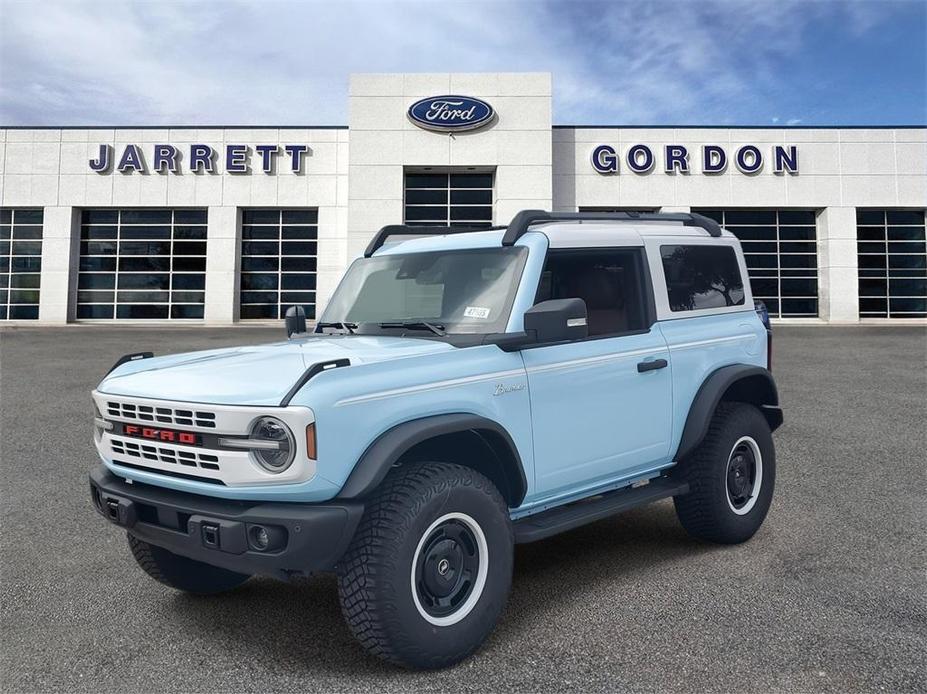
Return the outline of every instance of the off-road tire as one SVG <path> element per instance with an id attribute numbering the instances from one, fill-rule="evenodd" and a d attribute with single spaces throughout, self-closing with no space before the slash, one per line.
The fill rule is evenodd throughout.
<path id="1" fill-rule="evenodd" d="M 247 580 L 249 576 L 217 567 L 175 554 L 163 548 L 149 544 L 127 533 L 128 543 L 132 554 L 140 567 L 150 576 L 159 582 L 178 590 L 201 595 L 217 594 L 236 588 Z"/>
<path id="2" fill-rule="evenodd" d="M 337 567 L 339 596 L 343 614 L 350 630 L 368 652 L 395 664 L 413 669 L 441 668 L 457 663 L 473 653 L 492 631 L 506 602 L 511 585 L 514 538 L 507 505 L 492 482 L 474 470 L 459 465 L 429 462 L 400 467 L 391 472 L 367 503 L 365 512 L 350 546 Z M 456 519 L 441 521 L 456 514 L 477 524 L 476 536 L 483 535 L 485 554 L 477 551 L 479 561 L 486 561 L 485 579 L 479 594 L 474 587 L 458 604 L 457 612 L 443 619 L 460 619 L 455 624 L 432 624 L 421 595 L 427 580 L 417 570 L 434 564 L 435 555 L 428 553 L 429 539 L 441 533 L 442 523 L 456 523 Z M 475 594 L 470 611 L 463 609 Z M 460 547 L 477 545 L 464 541 Z M 468 575 L 461 569 L 458 576 Z"/>
<path id="3" fill-rule="evenodd" d="M 737 402 L 722 402 L 715 411 L 704 439 L 695 451 L 679 464 L 679 474 L 690 484 L 689 494 L 673 497 L 678 518 L 688 533 L 697 539 L 722 544 L 736 544 L 750 539 L 758 530 L 766 517 L 772 499 L 775 482 L 775 451 L 769 426 L 764 416 L 755 406 Z M 761 484 L 755 494 L 749 496 L 751 503 L 749 508 L 741 508 L 739 515 L 729 497 L 728 479 L 729 463 L 737 444 L 742 441 L 750 448 L 755 443 L 760 455 Z"/>

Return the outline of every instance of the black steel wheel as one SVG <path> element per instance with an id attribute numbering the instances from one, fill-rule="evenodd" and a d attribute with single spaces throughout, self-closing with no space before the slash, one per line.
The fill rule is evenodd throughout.
<path id="1" fill-rule="evenodd" d="M 339 598 L 346 621 L 353 634 L 368 651 L 395 664 L 418 669 L 446 667 L 462 660 L 475 651 L 492 631 L 505 604 L 511 584 L 514 541 L 508 507 L 491 481 L 471 468 L 453 464 L 428 462 L 399 467 L 391 472 L 366 504 L 364 515 L 347 552 L 338 565 Z"/>
<path id="2" fill-rule="evenodd" d="M 678 518 L 686 530 L 695 537 L 707 541 L 728 544 L 743 542 L 751 538 L 762 525 L 771 504 L 775 481 L 775 452 L 770 428 L 763 414 L 753 405 L 737 402 L 721 402 L 714 414 L 705 438 L 695 451 L 680 463 L 676 473 L 689 483 L 690 493 L 673 498 Z"/>
<path id="3" fill-rule="evenodd" d="M 449 513 L 436 520 L 423 535 L 418 545 L 412 576 L 415 603 L 423 618 L 436 625 L 443 626 L 457 622 L 464 618 L 479 598 L 485 586 L 489 556 L 486 538 L 482 530 L 473 518 L 463 513 Z"/>
<path id="4" fill-rule="evenodd" d="M 756 502 L 758 494 L 762 486 L 762 454 L 756 441 L 747 435 L 737 441 L 731 451 L 728 461 L 726 475 L 727 498 L 732 511 L 740 516 L 748 513 Z"/>

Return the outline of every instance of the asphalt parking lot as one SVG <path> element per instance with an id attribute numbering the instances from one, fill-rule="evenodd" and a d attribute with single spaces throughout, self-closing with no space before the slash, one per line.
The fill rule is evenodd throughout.
<path id="1" fill-rule="evenodd" d="M 257 578 L 227 596 L 193 599 L 151 581 L 132 561 L 123 535 L 94 514 L 85 478 L 97 458 L 91 442 L 89 391 L 118 356 L 131 351 L 172 352 L 278 339 L 283 329 L 169 329 L 75 326 L 53 329 L 4 329 L 0 335 L 0 506 L 1 510 L 2 691 L 506 691 L 927 691 L 927 330 L 919 327 L 778 327 L 774 366 L 787 422 L 776 435 L 778 455 L 777 491 L 770 514 L 759 534 L 746 545 L 721 548 L 691 542 L 677 522 L 670 502 L 662 502 L 517 550 L 513 591 L 501 623 L 481 652 L 458 667 L 432 674 L 399 671 L 364 654 L 341 621 L 334 579 L 324 575 L 295 586 Z"/>

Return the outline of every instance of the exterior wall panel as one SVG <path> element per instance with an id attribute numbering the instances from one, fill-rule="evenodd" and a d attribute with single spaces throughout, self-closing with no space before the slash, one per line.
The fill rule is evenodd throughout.
<path id="1" fill-rule="evenodd" d="M 348 261 L 361 254 L 373 233 L 382 225 L 400 223 L 403 219 L 402 167 L 438 167 L 466 172 L 468 167 L 496 168 L 494 223 L 505 223 L 519 210 L 529 206 L 550 209 L 552 202 L 551 87 L 549 74 L 479 74 L 463 75 L 439 73 L 435 74 L 362 74 L 352 76 L 350 86 L 350 183 L 348 195 Z M 461 93 L 490 102 L 496 111 L 496 120 L 481 130 L 451 134 L 421 130 L 406 117 L 406 110 L 417 100 L 430 96 Z"/>
<path id="2" fill-rule="evenodd" d="M 60 323 L 75 319 L 77 256 L 76 245 L 80 232 L 79 217 L 83 209 L 190 208 L 209 208 L 209 254 L 207 258 L 206 323 L 228 323 L 238 319 L 238 268 L 239 208 L 259 206 L 317 208 L 319 212 L 319 237 L 341 251 L 333 257 L 330 250 L 318 271 L 318 296 L 324 303 L 345 268 L 344 242 L 347 230 L 347 133 L 345 129 L 279 128 L 127 128 L 43 129 L 0 129 L 0 206 L 45 208 L 47 242 L 43 251 L 43 291 L 39 322 Z M 99 155 L 100 145 L 110 145 L 117 160 L 127 145 L 139 146 L 145 161 L 145 171 L 96 173 L 88 164 Z M 301 171 L 291 172 L 288 157 L 278 155 L 274 172 L 266 175 L 254 147 L 260 145 L 307 144 L 310 148 Z M 192 144 L 208 144 L 218 153 L 216 173 L 193 173 L 187 165 Z M 180 171 L 176 173 L 152 171 L 153 147 L 157 144 L 171 144 L 179 150 Z M 225 146 L 238 143 L 250 147 L 250 172 L 239 174 L 225 171 Z"/>

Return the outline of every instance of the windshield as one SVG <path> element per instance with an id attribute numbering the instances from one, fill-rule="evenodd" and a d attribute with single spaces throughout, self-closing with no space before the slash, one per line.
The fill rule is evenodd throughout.
<path id="1" fill-rule="evenodd" d="M 511 247 L 485 248 L 385 255 L 359 259 L 351 265 L 321 318 L 321 323 L 372 324 L 394 324 L 424 322 L 439 326 L 448 333 L 481 333 L 504 332 L 527 254 L 527 249 Z"/>

